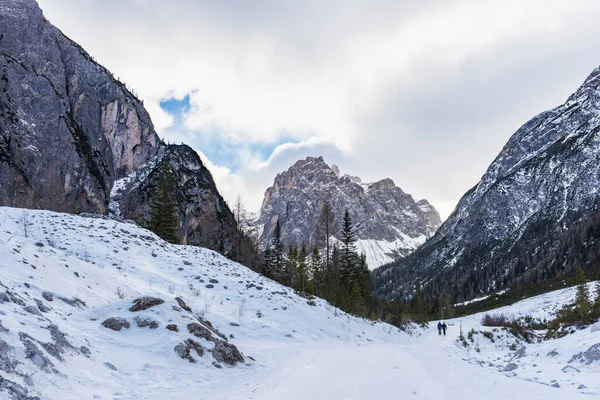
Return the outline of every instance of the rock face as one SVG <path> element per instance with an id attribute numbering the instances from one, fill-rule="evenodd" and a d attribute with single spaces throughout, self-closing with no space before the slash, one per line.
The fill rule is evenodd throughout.
<path id="1" fill-rule="evenodd" d="M 259 217 L 255 223 L 261 233 L 261 243 L 266 244 L 272 237 L 277 221 L 281 224 L 283 242 L 287 244 L 313 243 L 316 225 L 323 204 L 328 201 L 337 220 L 332 234 L 339 239 L 339 229 L 345 210 L 348 209 L 355 228 L 358 248 L 366 252 L 369 267 L 373 268 L 398 256 L 405 256 L 432 235 L 440 224 L 439 213 L 425 200 L 415 201 L 411 195 L 404 193 L 390 178 L 373 183 L 362 183 L 359 177 L 340 176 L 338 167 L 326 164 L 322 157 L 308 157 L 297 162 L 288 170 L 277 175 L 272 186 L 266 190 Z"/>
<path id="2" fill-rule="evenodd" d="M 573 269 L 580 264 L 585 267 L 600 261 L 600 196 L 599 192 L 600 170 L 600 69 L 596 69 L 564 104 L 535 117 L 520 128 L 510 139 L 477 185 L 463 196 L 455 211 L 428 242 L 407 258 L 374 271 L 374 288 L 381 296 L 409 295 L 418 279 L 430 295 L 437 296 L 442 290 L 455 293 L 458 301 L 471 299 L 475 296 L 550 278 Z"/>
<path id="3" fill-rule="evenodd" d="M 152 168 L 167 154 L 172 155 L 170 161 L 175 171 L 178 187 L 180 234 L 184 243 L 205 245 L 214 249 L 231 247 L 228 237 L 236 229 L 233 216 L 218 193 L 211 176 L 193 150 L 186 146 L 167 146 L 160 140 L 142 103 L 106 69 L 94 61 L 90 55 L 46 20 L 35 0 L 5 0 L 0 3 L 0 205 L 53 210 L 63 212 L 108 214 L 111 201 L 111 191 L 116 181 L 132 175 L 146 178 L 122 190 L 119 202 L 114 202 L 121 216 L 143 222 L 147 215 L 149 195 L 155 173 Z M 210 240 L 206 239 L 209 233 L 215 235 Z M 210 221 L 210 227 L 202 225 Z"/>

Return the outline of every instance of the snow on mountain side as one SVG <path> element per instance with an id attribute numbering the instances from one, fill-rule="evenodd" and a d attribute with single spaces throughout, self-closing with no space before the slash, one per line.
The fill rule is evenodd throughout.
<path id="1" fill-rule="evenodd" d="M 429 297 L 436 298 L 443 290 L 452 291 L 458 302 L 504 289 L 542 281 L 573 270 L 578 265 L 586 267 L 600 262 L 600 194 L 599 188 L 600 160 L 600 68 L 596 68 L 564 104 L 535 116 L 515 132 L 482 177 L 481 181 L 462 197 L 454 212 L 429 241 L 405 259 L 384 266 L 373 273 L 375 287 L 378 295 L 390 297 L 410 293 L 418 280 Z"/>
<path id="2" fill-rule="evenodd" d="M 178 394 L 188 399 L 190 388 L 209 398 L 224 394 L 238 382 L 252 381 L 263 369 L 272 367 L 272 349 L 293 347 L 308 343 L 341 343 L 352 345 L 403 340 L 406 336 L 387 324 L 371 323 L 349 316 L 318 299 L 311 303 L 291 291 L 212 251 L 196 247 L 171 245 L 135 225 L 105 219 L 0 207 L 0 388 L 0 398 L 6 394 L 25 393 L 45 399 L 165 399 Z M 131 312 L 135 300 L 144 297 L 156 298 L 157 305 Z"/>
<path id="3" fill-rule="evenodd" d="M 390 178 L 373 183 L 363 183 L 360 178 L 347 175 L 340 176 L 339 168 L 325 163 L 322 157 L 308 157 L 298 161 L 286 171 L 277 175 L 272 186 L 266 190 L 260 213 L 253 226 L 261 233 L 261 241 L 264 246 L 271 238 L 278 220 L 281 226 L 283 242 L 288 245 L 313 244 L 316 225 L 323 203 L 329 202 L 336 220 L 334 224 L 333 236 L 339 238 L 339 227 L 344 213 L 347 208 L 354 224 L 359 250 L 366 251 L 368 264 L 371 269 L 402 256 L 406 256 L 432 235 L 441 223 L 438 212 L 425 200 L 415 201 L 411 195 L 404 193 Z"/>

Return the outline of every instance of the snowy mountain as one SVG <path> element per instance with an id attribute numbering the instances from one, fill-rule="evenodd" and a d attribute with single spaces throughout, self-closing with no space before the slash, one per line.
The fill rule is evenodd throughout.
<path id="1" fill-rule="evenodd" d="M 0 205 L 44 209 L 73 213 L 85 212 L 103 214 L 114 212 L 120 216 L 142 222 L 148 217 L 150 193 L 157 176 L 155 169 L 167 156 L 173 170 L 176 183 L 180 226 L 178 234 L 183 243 L 196 244 L 215 249 L 229 250 L 233 244 L 232 238 L 236 230 L 236 224 L 232 214 L 217 190 L 211 175 L 194 151 L 188 147 L 167 145 L 160 140 L 141 101 L 107 70 L 96 62 L 88 53 L 47 21 L 35 0 L 1 0 L 0 5 Z"/>
<path id="2" fill-rule="evenodd" d="M 587 329 L 557 340 L 525 345 L 503 331 L 481 327 L 479 315 L 448 321 L 448 336 L 440 337 L 433 326 L 424 330 L 414 328 L 411 335 L 386 324 L 351 317 L 317 298 L 311 303 L 288 289 L 222 257 L 218 253 L 197 247 L 169 244 L 135 225 L 107 219 L 0 207 L 0 398 L 49 400 L 207 398 L 216 400 L 325 398 L 337 400 L 396 397 L 421 399 L 446 397 L 470 400 L 512 398 L 516 400 L 573 398 L 578 392 L 600 396 L 599 362 L 589 350 L 600 341 L 600 332 Z M 573 297 L 573 288 L 551 293 L 494 311 L 510 315 L 529 315 L 545 319 Z M 475 329 L 474 342 L 467 348 L 456 342 L 460 326 L 465 334 Z M 494 342 L 479 332 L 492 331 Z"/>
<path id="3" fill-rule="evenodd" d="M 356 232 L 358 250 L 366 253 L 369 267 L 374 268 L 411 252 L 433 234 L 441 223 L 438 212 L 425 200 L 415 201 L 411 195 L 404 193 L 390 178 L 373 183 L 363 183 L 359 178 L 346 175 L 341 176 L 337 166 L 326 164 L 322 157 L 308 157 L 298 161 L 286 171 L 277 175 L 272 186 L 266 190 L 259 215 L 254 224 L 261 234 L 261 243 L 265 244 L 272 238 L 276 223 L 280 223 L 283 243 L 289 244 L 314 243 L 315 230 L 321 209 L 325 202 L 330 202 L 335 219 L 333 233 L 334 237 L 339 238 L 339 227 L 346 208 L 349 210 Z"/>
<path id="4" fill-rule="evenodd" d="M 585 267 L 600 262 L 600 200 L 599 185 L 600 177 L 600 69 L 596 69 L 564 104 L 538 115 L 521 127 L 509 140 L 477 185 L 463 196 L 454 212 L 427 243 L 407 258 L 382 267 L 374 272 L 374 286 L 379 295 L 392 296 L 409 292 L 418 279 L 426 290 L 434 298 L 443 290 L 454 293 L 459 301 L 506 288 L 544 280 L 572 270 L 579 264 Z"/>

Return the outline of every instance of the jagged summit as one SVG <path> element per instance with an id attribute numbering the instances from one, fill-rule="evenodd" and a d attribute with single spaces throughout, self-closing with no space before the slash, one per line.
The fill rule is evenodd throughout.
<path id="1" fill-rule="evenodd" d="M 356 229 L 359 249 L 366 251 L 370 268 L 392 260 L 413 250 L 435 232 L 440 223 L 439 213 L 425 201 L 416 202 L 410 195 L 405 193 L 388 178 L 372 183 L 363 183 L 360 178 L 342 174 L 336 165 L 329 166 L 322 157 L 308 157 L 295 163 L 289 169 L 276 175 L 273 186 L 266 190 L 261 210 L 255 225 L 261 233 L 262 244 L 269 242 L 278 219 L 281 225 L 283 241 L 289 245 L 303 243 L 312 244 L 317 220 L 322 206 L 328 200 L 339 223 L 345 210 L 348 209 Z"/>
<path id="2" fill-rule="evenodd" d="M 600 164 L 600 69 L 596 68 L 577 91 L 572 94 L 564 104 L 535 116 L 514 133 L 483 176 L 480 182 L 463 196 L 454 212 L 433 237 L 417 252 L 406 259 L 380 269 L 373 274 L 380 295 L 392 296 L 409 291 L 416 280 L 424 282 L 426 290 L 434 296 L 445 288 L 452 288 L 460 300 L 495 291 L 547 279 L 571 270 L 578 264 L 585 266 L 600 262 L 600 194 L 599 188 Z"/>

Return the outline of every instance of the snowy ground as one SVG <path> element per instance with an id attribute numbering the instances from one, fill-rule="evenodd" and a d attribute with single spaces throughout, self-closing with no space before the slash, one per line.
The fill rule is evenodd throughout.
<path id="1" fill-rule="evenodd" d="M 150 233 L 131 224 L 48 212 L 0 208 L 0 399 L 16 397 L 19 391 L 45 399 L 166 399 L 170 398 L 235 399 L 356 399 L 399 398 L 522 399 L 570 399 L 582 392 L 600 397 L 600 360 L 588 364 L 568 360 L 600 341 L 600 332 L 580 331 L 559 340 L 527 346 L 524 356 L 515 358 L 514 337 L 497 333 L 495 343 L 477 333 L 468 349 L 456 342 L 460 323 L 465 331 L 482 329 L 479 315 L 451 321 L 448 337 L 440 337 L 434 329 L 418 330 L 410 335 L 388 325 L 355 319 L 319 300 L 312 305 L 289 290 L 213 252 L 196 247 L 168 245 Z M 217 336 L 208 340 L 191 334 L 187 326 L 199 323 L 221 333 L 240 350 L 245 360 L 232 366 L 215 358 L 217 344 L 225 341 Z M 564 291 L 529 300 L 501 311 L 506 314 L 535 314 L 543 318 L 572 295 Z M 192 352 L 196 363 L 180 358 L 174 349 L 188 339 L 196 340 L 204 350 L 203 357 Z M 164 303 L 139 312 L 128 311 L 134 300 L 144 295 L 163 299 Z M 115 332 L 100 325 L 109 317 L 123 318 L 131 326 Z M 138 320 L 155 322 L 158 328 L 138 327 Z M 191 308 L 191 313 L 182 309 L 177 296 Z M 178 333 L 165 328 L 168 324 L 177 324 Z M 512 362 L 517 369 L 503 371 Z"/>

